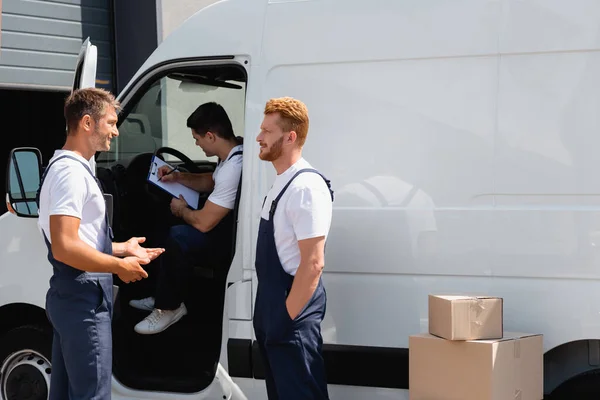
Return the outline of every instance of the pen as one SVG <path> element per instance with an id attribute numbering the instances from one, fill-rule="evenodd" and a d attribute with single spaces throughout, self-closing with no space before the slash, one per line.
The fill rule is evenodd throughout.
<path id="1" fill-rule="evenodd" d="M 178 170 L 178 167 L 177 166 L 171 170 L 167 173 L 159 178 L 158 181 L 162 181 L 161 180 L 163 177 L 168 175 Z"/>

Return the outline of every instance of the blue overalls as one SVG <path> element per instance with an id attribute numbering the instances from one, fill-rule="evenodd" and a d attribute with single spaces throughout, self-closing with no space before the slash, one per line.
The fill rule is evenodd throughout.
<path id="1" fill-rule="evenodd" d="M 269 220 L 261 219 L 257 244 L 256 261 L 255 265 L 258 281 L 254 320 L 254 327 L 259 347 L 265 366 L 266 385 L 269 399 L 292 400 L 328 399 L 328 394 L 324 363 L 321 352 L 323 343 L 320 326 L 326 312 L 326 292 L 321 279 L 312 297 L 304 308 L 294 320 L 290 318 L 286 306 L 286 300 L 291 288 L 294 277 L 285 272 L 279 258 L 275 244 L 273 219 L 278 202 L 291 183 L 299 174 L 307 172 L 319 174 L 325 180 L 333 198 L 333 194 L 329 181 L 315 169 L 304 169 L 297 172 L 284 187 L 272 203 L 269 212 Z"/>
<path id="2" fill-rule="evenodd" d="M 55 259 L 52 253 L 51 245 L 44 232 L 45 243 L 48 249 L 48 259 L 53 267 L 53 275 L 50 280 L 50 286 L 46 298 L 46 313 L 54 329 L 52 353 L 52 367 L 49 400 L 107 400 L 111 398 L 112 352 L 112 339 L 111 324 L 113 305 L 113 277 L 111 273 L 95 273 L 85 272 L 69 266 Z M 112 230 L 108 221 L 108 215 L 105 211 L 105 238 L 102 248 L 103 253 L 112 255 Z M 76 158 L 68 155 L 63 155 L 54 160 L 46 169 L 42 177 L 38 193 L 38 198 L 47 173 L 54 162 L 66 157 L 80 162 L 98 183 L 89 166 Z"/>

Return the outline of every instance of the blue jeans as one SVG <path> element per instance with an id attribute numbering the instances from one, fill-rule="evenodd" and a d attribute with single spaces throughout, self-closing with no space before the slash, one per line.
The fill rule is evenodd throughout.
<path id="1" fill-rule="evenodd" d="M 177 225 L 170 228 L 166 242 L 165 249 L 165 253 L 161 255 L 160 260 L 156 295 L 155 296 L 155 307 L 164 310 L 173 310 L 179 307 L 185 297 L 188 285 L 192 276 L 194 264 L 198 262 L 210 247 L 210 239 L 208 235 L 189 225 Z"/>

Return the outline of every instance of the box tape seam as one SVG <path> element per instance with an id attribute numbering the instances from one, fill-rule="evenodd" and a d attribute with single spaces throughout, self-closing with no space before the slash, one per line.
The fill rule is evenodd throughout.
<path id="1" fill-rule="evenodd" d="M 517 338 L 514 341 L 514 355 L 513 353 L 515 364 L 515 369 L 514 367 L 515 376 L 514 400 L 522 400 L 522 383 L 521 378 L 522 380 L 521 365 L 521 340 Z"/>

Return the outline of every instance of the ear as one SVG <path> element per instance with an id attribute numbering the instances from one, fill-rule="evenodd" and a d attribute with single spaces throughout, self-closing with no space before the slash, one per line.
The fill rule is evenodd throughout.
<path id="1" fill-rule="evenodd" d="M 297 139 L 297 133 L 294 131 L 290 131 L 289 134 L 287 141 L 287 142 L 291 144 L 291 143 L 295 143 Z"/>
<path id="2" fill-rule="evenodd" d="M 208 130 L 205 136 L 211 141 L 214 142 L 216 140 L 216 136 L 213 132 L 209 131 Z"/>
<path id="3" fill-rule="evenodd" d="M 85 131 L 91 131 L 92 129 L 92 119 L 90 115 L 86 114 L 87 115 L 84 115 L 80 121 L 80 128 Z"/>

